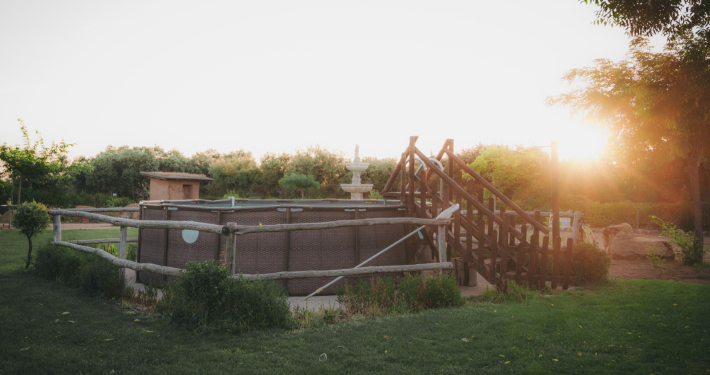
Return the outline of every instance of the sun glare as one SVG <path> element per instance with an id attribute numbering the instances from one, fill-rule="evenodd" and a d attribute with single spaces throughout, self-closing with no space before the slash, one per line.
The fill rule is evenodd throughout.
<path id="1" fill-rule="evenodd" d="M 560 159 L 589 159 L 598 158 L 605 145 L 607 137 L 603 130 L 589 125 L 581 124 L 567 126 L 566 131 L 558 133 L 557 138 L 559 145 L 559 155 Z"/>

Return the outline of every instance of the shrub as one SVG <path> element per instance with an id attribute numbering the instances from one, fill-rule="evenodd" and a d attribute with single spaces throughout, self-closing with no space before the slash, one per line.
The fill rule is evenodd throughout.
<path id="1" fill-rule="evenodd" d="M 604 283 L 608 281 L 608 273 L 611 262 L 611 258 L 602 250 L 598 248 L 595 244 L 581 242 L 574 245 L 573 250 L 578 253 L 572 258 L 571 267 L 572 274 L 576 279 L 576 283 L 580 285 L 592 285 Z"/>
<path id="2" fill-rule="evenodd" d="M 254 329 L 275 328 L 285 328 L 291 325 L 291 316 L 286 294 L 282 287 L 271 281 L 266 280 L 250 281 L 228 278 L 229 271 L 221 267 L 218 262 L 212 260 L 204 262 L 187 262 L 185 274 L 171 281 L 163 290 L 163 297 L 156 307 L 156 311 L 160 313 L 172 323 L 191 328 L 211 328 L 234 332 L 243 332 Z"/>
<path id="3" fill-rule="evenodd" d="M 70 287 L 78 287 L 81 269 L 86 262 L 86 255 L 66 248 L 49 244 L 38 248 L 36 257 L 34 261 L 32 270 L 38 276 L 59 282 Z"/>
<path id="4" fill-rule="evenodd" d="M 91 296 L 102 296 L 108 298 L 120 298 L 125 288 L 125 281 L 120 273 L 120 269 L 105 259 L 89 254 L 58 246 L 48 244 L 39 248 L 33 266 L 32 271 L 38 276 L 59 282 L 70 287 L 76 287 Z"/>
<path id="5" fill-rule="evenodd" d="M 461 296 L 454 276 L 447 273 L 428 278 L 425 282 L 421 275 L 405 273 L 404 277 L 372 278 L 368 281 L 358 280 L 354 285 L 346 284 L 341 288 L 336 288 L 337 301 L 347 314 L 380 315 L 386 313 L 399 313 L 415 311 L 427 308 L 433 308 L 459 306 L 465 302 Z"/>
<path id="6" fill-rule="evenodd" d="M 121 298 L 125 287 L 125 280 L 119 268 L 105 259 L 97 257 L 93 257 L 94 259 L 86 263 L 80 274 L 80 281 L 79 286 L 82 291 L 91 296 L 102 296 L 106 298 L 117 299 Z"/>
<path id="7" fill-rule="evenodd" d="M 653 216 L 653 222 L 662 228 L 662 235 L 672 238 L 668 241 L 676 245 L 680 248 L 680 252 L 676 254 L 681 256 L 682 264 L 687 265 L 693 265 L 702 264 L 704 252 L 702 245 L 698 247 L 694 246 L 694 238 L 692 234 L 685 231 L 675 225 L 666 222 L 660 218 Z"/>
<path id="8" fill-rule="evenodd" d="M 32 246 L 32 238 L 50 225 L 50 218 L 47 212 L 47 207 L 42 204 L 33 201 L 20 205 L 17 211 L 12 218 L 11 225 L 19 229 L 20 234 L 24 235 L 27 237 L 29 244 L 28 256 L 25 269 L 29 268 L 31 262 Z"/>

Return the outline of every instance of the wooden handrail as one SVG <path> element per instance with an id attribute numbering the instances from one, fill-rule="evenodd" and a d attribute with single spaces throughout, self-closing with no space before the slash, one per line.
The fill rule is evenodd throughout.
<path id="1" fill-rule="evenodd" d="M 114 265 L 139 271 L 151 272 L 171 276 L 181 276 L 182 269 L 171 267 L 157 265 L 149 263 L 140 263 L 123 259 L 120 259 L 110 254 L 103 250 L 71 243 L 64 241 L 54 241 L 52 244 L 71 248 L 77 250 L 92 253 L 110 261 Z"/>
<path id="2" fill-rule="evenodd" d="M 550 231 L 548 228 L 542 224 L 536 221 L 516 204 L 495 188 L 495 187 L 474 171 L 464 162 L 448 149 L 444 149 L 444 151 L 452 162 L 456 162 L 461 168 L 465 172 L 473 177 L 478 183 L 482 185 L 497 197 L 505 204 L 539 230 L 546 234 Z"/>
<path id="3" fill-rule="evenodd" d="M 112 208 L 71 208 L 66 210 L 68 210 L 84 212 L 139 212 L 141 208 L 137 207 L 116 207 Z"/>

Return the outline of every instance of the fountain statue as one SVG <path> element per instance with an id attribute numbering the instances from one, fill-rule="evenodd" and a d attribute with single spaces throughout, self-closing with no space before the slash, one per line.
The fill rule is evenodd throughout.
<path id="1" fill-rule="evenodd" d="M 351 200 L 363 200 L 363 193 L 369 192 L 373 188 L 373 184 L 362 184 L 361 181 L 360 174 L 368 168 L 369 163 L 362 163 L 359 154 L 359 146 L 356 144 L 355 152 L 355 156 L 352 163 L 344 163 L 347 169 L 353 172 L 353 176 L 351 184 L 341 184 L 342 189 L 347 192 L 351 193 Z"/>

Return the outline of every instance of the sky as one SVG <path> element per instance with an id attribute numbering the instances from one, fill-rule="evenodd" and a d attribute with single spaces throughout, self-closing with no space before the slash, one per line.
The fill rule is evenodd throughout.
<path id="1" fill-rule="evenodd" d="M 455 150 L 482 144 L 545 146 L 558 139 L 562 158 L 594 156 L 603 146 L 605 135 L 599 129 L 570 117 L 569 108 L 547 107 L 544 98 L 571 90 L 560 78 L 570 69 L 591 66 L 598 57 L 619 60 L 627 53 L 629 39 L 622 28 L 594 25 L 596 7 L 573 0 L 525 1 L 240 1 L 8 1 L 0 2 L 0 143 L 20 144 L 19 117 L 31 131 L 39 130 L 45 141 L 76 143 L 69 156 L 94 156 L 109 145 L 152 146 L 179 150 L 187 156 L 212 148 L 224 153 L 240 149 L 251 151 L 258 160 L 265 152 L 282 153 L 317 144 L 351 157 L 356 143 L 360 145 L 360 157 L 397 157 L 406 149 L 411 135 L 420 136 L 416 145 L 426 153 L 438 151 L 448 137 L 455 140 Z M 656 48 L 662 47 L 663 38 L 651 39 Z"/>

